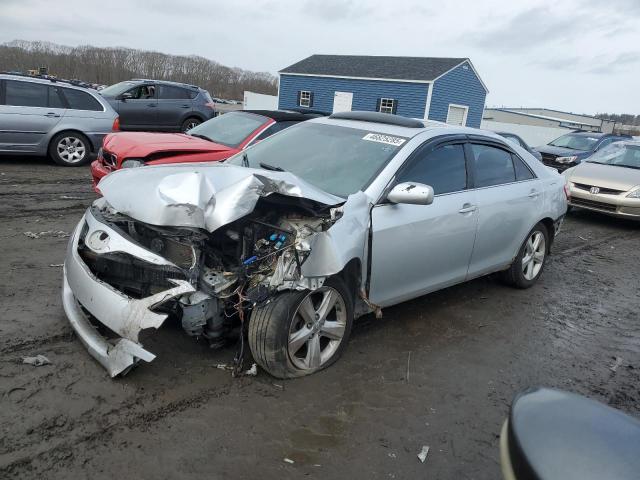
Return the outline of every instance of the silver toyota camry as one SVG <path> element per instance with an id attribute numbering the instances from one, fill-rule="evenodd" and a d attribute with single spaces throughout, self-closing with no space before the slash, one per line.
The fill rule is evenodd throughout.
<path id="1" fill-rule="evenodd" d="M 567 208 L 565 178 L 541 164 L 525 150 L 492 133 L 469 128 L 430 123 L 379 113 L 349 112 L 305 122 L 278 133 L 223 163 L 173 165 L 125 169 L 106 176 L 98 186 L 104 196 L 87 210 L 70 239 L 64 270 L 63 303 L 69 321 L 91 354 L 114 376 L 125 373 L 136 363 L 155 359 L 138 338 L 173 317 L 189 336 L 204 338 L 214 346 L 237 340 L 236 369 L 240 372 L 245 337 L 256 363 L 275 377 L 288 378 L 311 374 L 334 363 L 346 347 L 354 318 L 370 312 L 380 315 L 386 307 L 492 272 L 500 272 L 506 281 L 519 288 L 531 287 L 539 278 Z"/>

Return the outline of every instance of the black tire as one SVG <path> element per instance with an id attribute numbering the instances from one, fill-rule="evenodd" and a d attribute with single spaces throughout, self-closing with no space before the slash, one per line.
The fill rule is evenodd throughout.
<path id="1" fill-rule="evenodd" d="M 49 145 L 48 153 L 50 157 L 56 164 L 67 167 L 78 167 L 88 164 L 91 160 L 91 144 L 87 137 L 77 132 L 72 131 L 68 132 L 61 132 L 54 136 Z M 61 141 L 70 146 L 75 146 L 75 153 L 81 148 L 83 153 L 82 158 L 75 159 L 73 155 L 63 149 L 61 151 L 62 145 Z"/>
<path id="2" fill-rule="evenodd" d="M 195 117 L 189 117 L 182 123 L 181 128 L 181 132 L 184 133 L 191 129 L 192 128 L 201 124 L 202 122 L 199 118 Z"/>
<path id="3" fill-rule="evenodd" d="M 535 284 L 542 274 L 545 266 L 549 251 L 549 233 L 546 226 L 542 223 L 537 223 L 529 233 L 525 239 L 514 261 L 510 267 L 502 273 L 502 278 L 504 282 L 514 287 L 522 289 L 529 288 Z M 541 233 L 544 239 L 544 257 L 541 265 L 534 278 L 526 278 L 523 266 L 523 259 L 527 251 L 527 243 L 537 232 Z"/>
<path id="4" fill-rule="evenodd" d="M 273 376 L 282 379 L 300 377 L 314 373 L 328 367 L 340 358 L 348 342 L 353 322 L 354 313 L 352 296 L 344 281 L 338 277 L 333 277 L 325 282 L 325 286 L 332 288 L 342 297 L 346 311 L 346 323 L 343 335 L 337 348 L 330 358 L 317 368 L 309 369 L 300 369 L 292 362 L 289 352 L 289 336 L 296 311 L 304 299 L 314 292 L 304 291 L 300 292 L 292 291 L 280 293 L 267 304 L 261 307 L 257 307 L 252 311 L 248 331 L 248 341 L 254 359 L 259 366 Z"/>

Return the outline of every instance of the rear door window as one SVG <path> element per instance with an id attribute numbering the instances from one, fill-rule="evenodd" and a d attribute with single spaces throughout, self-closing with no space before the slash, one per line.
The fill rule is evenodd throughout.
<path id="1" fill-rule="evenodd" d="M 190 99 L 191 98 L 188 91 L 185 89 L 180 87 L 165 85 L 158 85 L 158 98 L 161 100 Z"/>
<path id="2" fill-rule="evenodd" d="M 90 111 L 100 111 L 104 110 L 101 104 L 92 96 L 89 93 L 79 90 L 64 88 L 63 92 L 70 109 Z"/>
<path id="3" fill-rule="evenodd" d="M 432 186 L 435 195 L 461 191 L 467 187 L 467 176 L 464 149 L 462 144 L 452 144 L 439 147 L 427 153 L 419 154 L 411 161 L 406 169 L 402 171 L 398 177 L 398 183 L 407 182 L 415 182 Z"/>
<path id="4" fill-rule="evenodd" d="M 471 143 L 472 159 L 474 165 L 475 181 L 476 188 L 488 187 L 502 184 L 511 183 L 516 181 L 516 175 L 513 160 L 510 152 L 494 146 Z"/>
<path id="5" fill-rule="evenodd" d="M 48 108 L 58 108 L 62 109 L 66 108 L 66 106 L 63 98 L 61 95 L 61 88 L 57 87 L 50 86 L 48 89 Z"/>
<path id="6" fill-rule="evenodd" d="M 40 107 L 44 108 L 48 107 L 48 95 L 49 90 L 47 85 L 33 82 L 26 82 L 10 80 L 6 80 L 5 87 L 5 105 L 32 107 Z"/>

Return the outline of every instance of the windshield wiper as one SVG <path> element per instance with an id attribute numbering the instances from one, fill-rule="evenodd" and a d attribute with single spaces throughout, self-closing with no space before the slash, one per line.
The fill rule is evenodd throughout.
<path id="1" fill-rule="evenodd" d="M 262 168 L 266 170 L 276 171 L 280 172 L 284 172 L 285 171 L 283 168 L 276 166 L 271 165 L 260 161 L 259 166 Z"/>
<path id="2" fill-rule="evenodd" d="M 193 136 L 193 137 L 202 139 L 212 142 L 216 143 L 212 140 L 212 139 L 204 135 L 200 134 L 190 134 L 190 133 L 187 135 Z"/>

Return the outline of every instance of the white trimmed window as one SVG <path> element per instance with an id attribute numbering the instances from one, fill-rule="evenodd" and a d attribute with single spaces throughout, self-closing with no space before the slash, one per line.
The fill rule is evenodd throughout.
<path id="1" fill-rule="evenodd" d="M 454 125 L 466 126 L 468 111 L 468 106 L 452 104 L 449 104 L 447 116 L 446 123 Z"/>
<path id="2" fill-rule="evenodd" d="M 299 106 L 309 108 L 311 105 L 311 92 L 309 91 L 300 91 L 299 102 Z"/>
<path id="3" fill-rule="evenodd" d="M 396 102 L 396 100 L 388 98 L 381 98 L 379 104 L 378 112 L 383 113 L 387 113 L 391 114 L 394 113 Z"/>

